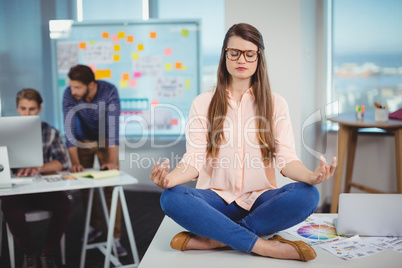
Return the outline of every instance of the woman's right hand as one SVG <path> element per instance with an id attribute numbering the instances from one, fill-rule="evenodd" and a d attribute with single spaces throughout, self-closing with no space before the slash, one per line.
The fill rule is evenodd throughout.
<path id="1" fill-rule="evenodd" d="M 158 186 L 164 189 L 170 188 L 169 185 L 169 181 L 167 177 L 168 174 L 170 170 L 169 161 L 169 159 L 165 159 L 160 165 L 157 161 L 152 169 L 150 177 L 153 182 Z"/>

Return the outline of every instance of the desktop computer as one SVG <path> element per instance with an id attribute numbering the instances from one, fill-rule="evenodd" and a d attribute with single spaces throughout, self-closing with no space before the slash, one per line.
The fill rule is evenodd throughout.
<path id="1" fill-rule="evenodd" d="M 0 117 L 0 188 L 11 188 L 11 168 L 36 167 L 43 165 L 43 153 L 42 144 L 41 121 L 39 116 L 11 116 L 7 117 Z"/>

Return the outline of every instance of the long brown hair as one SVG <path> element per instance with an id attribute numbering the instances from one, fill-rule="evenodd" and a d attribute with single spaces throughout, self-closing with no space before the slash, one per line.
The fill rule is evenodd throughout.
<path id="1" fill-rule="evenodd" d="M 221 54 L 218 70 L 217 81 L 217 85 L 215 91 L 208 109 L 208 117 L 209 125 L 207 155 L 214 157 L 218 154 L 219 146 L 224 140 L 223 126 L 227 112 L 228 102 L 226 91 L 228 87 L 230 75 L 226 67 L 226 50 L 229 38 L 233 36 L 237 36 L 254 44 L 258 47 L 259 55 L 256 72 L 253 74 L 251 82 L 256 104 L 256 114 L 257 118 L 256 123 L 258 141 L 259 141 L 262 154 L 264 160 L 272 161 L 273 155 L 275 151 L 275 143 L 274 139 L 272 118 L 273 114 L 273 103 L 269 80 L 266 67 L 266 61 L 264 53 L 265 48 L 262 35 L 256 28 L 248 24 L 240 23 L 232 26 L 227 32 L 224 39 Z"/>

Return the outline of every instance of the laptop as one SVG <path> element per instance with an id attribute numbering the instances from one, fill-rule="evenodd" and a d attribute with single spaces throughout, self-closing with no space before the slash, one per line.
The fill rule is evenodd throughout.
<path id="1" fill-rule="evenodd" d="M 338 235 L 347 236 L 359 235 L 360 236 L 402 236 L 402 194 L 376 194 L 354 193 L 342 193 L 339 198 L 338 219 L 334 222 L 335 224 Z"/>

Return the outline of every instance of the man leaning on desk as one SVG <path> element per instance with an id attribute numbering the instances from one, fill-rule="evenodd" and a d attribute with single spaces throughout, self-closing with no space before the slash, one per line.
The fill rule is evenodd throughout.
<path id="1" fill-rule="evenodd" d="M 85 65 L 75 65 L 69 71 L 68 76 L 70 80 L 69 85 L 65 90 L 63 98 L 63 103 L 64 123 L 66 134 L 66 143 L 71 161 L 70 172 L 79 172 L 84 170 L 84 168 L 93 168 L 95 155 L 96 155 L 100 163 L 101 169 L 119 169 L 118 153 L 119 147 L 119 128 L 120 102 L 117 89 L 114 85 L 108 82 L 100 80 L 95 80 L 95 75 L 91 68 Z M 102 225 L 102 217 L 100 204 L 96 201 L 93 205 L 91 218 L 90 229 L 88 236 L 88 242 L 91 242 L 103 234 Z M 127 256 L 127 250 L 120 244 L 121 228 L 121 218 L 122 218 L 120 201 L 118 204 L 114 233 L 115 242 L 118 256 Z M 105 187 L 104 191 L 107 205 L 110 209 L 113 187 Z M 84 205 L 86 205 L 88 198 L 88 190 L 81 190 Z"/>
<path id="2" fill-rule="evenodd" d="M 33 268 L 37 266 L 35 243 L 32 238 L 29 226 L 25 219 L 25 213 L 32 210 L 47 210 L 52 212 L 52 218 L 48 227 L 47 235 L 44 246 L 42 249 L 40 259 L 42 268 L 57 267 L 56 254 L 59 250 L 60 240 L 67 227 L 70 218 L 71 210 L 71 204 L 65 192 L 60 191 L 58 192 L 52 192 L 10 196 L 3 196 L 1 204 L 4 216 L 8 224 L 10 230 L 18 247 L 24 252 L 23 268 Z M 68 167 L 68 160 L 65 148 L 60 138 L 58 131 L 46 123 L 42 121 L 42 134 L 43 154 L 44 162 L 43 166 L 34 168 L 22 168 L 17 171 L 17 176 L 33 176 L 39 173 L 57 172 Z M 20 116 L 38 115 L 41 111 L 42 98 L 39 92 L 33 89 L 23 89 L 17 93 L 16 104 L 17 111 Z"/>

